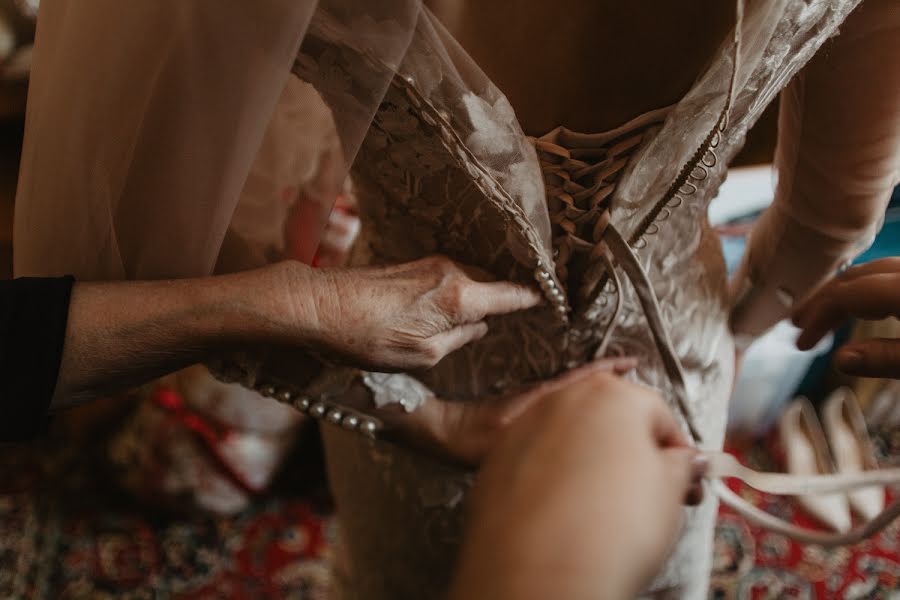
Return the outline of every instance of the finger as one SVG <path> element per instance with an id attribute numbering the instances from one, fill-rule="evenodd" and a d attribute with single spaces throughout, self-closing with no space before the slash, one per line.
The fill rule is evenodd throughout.
<path id="1" fill-rule="evenodd" d="M 487 324 L 483 322 L 469 323 L 457 326 L 450 330 L 441 333 L 430 339 L 435 350 L 437 362 L 453 352 L 472 342 L 482 338 L 487 334 L 488 328 Z"/>
<path id="2" fill-rule="evenodd" d="M 678 500 L 679 505 L 687 502 L 690 493 L 697 483 L 693 462 L 697 452 L 690 448 L 668 448 L 663 451 L 663 459 L 666 465 L 666 471 L 671 492 Z"/>
<path id="3" fill-rule="evenodd" d="M 857 278 L 874 274 L 891 273 L 900 273 L 900 257 L 889 257 L 872 261 L 852 267 L 839 274 L 838 277 L 841 281 L 849 281 Z"/>
<path id="4" fill-rule="evenodd" d="M 900 340 L 881 338 L 852 343 L 845 346 L 838 350 L 835 357 L 836 367 L 843 373 L 854 376 L 889 378 L 900 378 Z"/>
<path id="5" fill-rule="evenodd" d="M 895 272 L 862 274 L 848 278 L 840 277 L 831 281 L 801 303 L 793 312 L 793 322 L 801 327 L 815 317 L 822 308 L 832 305 L 845 306 L 852 311 L 858 306 L 856 310 L 874 313 L 876 318 L 885 311 L 899 311 L 900 307 L 897 303 L 900 298 L 900 292 L 895 288 L 900 278 L 900 271 Z M 856 316 L 865 317 L 862 313 L 850 312 Z"/>
<path id="6" fill-rule="evenodd" d="M 798 348 L 805 350 L 814 346 L 826 333 L 839 325 L 851 316 L 866 319 L 880 319 L 900 314 L 900 273 L 866 275 L 846 282 L 838 281 L 829 284 L 798 312 L 794 322 L 803 330 L 797 342 Z"/>
<path id="7" fill-rule="evenodd" d="M 697 452 L 691 460 L 690 470 L 691 484 L 686 494 L 684 502 L 686 505 L 693 506 L 699 505 L 704 499 L 704 491 L 703 480 L 708 471 L 709 465 L 709 460 L 707 456 L 701 453 Z"/>
<path id="8" fill-rule="evenodd" d="M 640 363 L 637 357 L 612 357 L 595 360 L 593 364 L 597 365 L 597 368 L 607 369 L 608 368 L 618 375 L 623 375 L 628 373 L 637 368 Z"/>
<path id="9" fill-rule="evenodd" d="M 578 383 L 593 375 L 604 373 L 610 373 L 620 375 L 628 372 L 637 366 L 638 360 L 633 357 L 616 357 L 596 360 L 571 370 L 560 376 L 537 384 L 526 391 L 505 399 L 500 403 L 495 404 L 499 420 L 502 425 L 506 425 L 518 418 L 539 399 L 565 389 Z M 593 400 L 593 394 L 585 396 L 585 401 Z"/>
<path id="10" fill-rule="evenodd" d="M 795 325 L 799 325 L 803 319 L 803 315 L 809 311 L 811 307 L 820 302 L 831 293 L 834 287 L 844 284 L 869 275 L 900 272 L 900 258 L 886 258 L 855 266 L 839 274 L 829 282 L 822 286 L 814 293 L 795 306 L 792 312 L 792 320 Z"/>
<path id="11" fill-rule="evenodd" d="M 702 483 L 696 483 L 691 485 L 686 493 L 683 503 L 687 506 L 697 506 L 701 504 L 705 496 L 704 488 Z"/>
<path id="12" fill-rule="evenodd" d="M 477 281 L 465 286 L 461 295 L 460 310 L 462 318 L 469 322 L 479 321 L 490 315 L 500 315 L 529 309 L 541 304 L 543 297 L 537 290 L 526 286 L 507 282 L 496 282 L 486 283 Z"/>
<path id="13" fill-rule="evenodd" d="M 841 273 L 809 297 L 795 307 L 792 318 L 795 325 L 799 325 L 803 318 L 804 313 L 808 312 L 812 306 L 818 303 L 831 292 L 834 287 L 852 282 L 863 277 L 880 274 L 895 274 L 900 273 L 900 257 L 889 257 L 855 266 Z"/>
<path id="14" fill-rule="evenodd" d="M 659 447 L 664 449 L 675 448 L 690 449 L 690 446 L 678 421 L 664 401 L 659 396 L 659 401 L 655 406 L 652 413 L 652 431 L 655 440 Z"/>

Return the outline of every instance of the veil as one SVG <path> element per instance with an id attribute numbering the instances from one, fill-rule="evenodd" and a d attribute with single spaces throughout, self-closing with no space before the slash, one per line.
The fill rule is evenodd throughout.
<path id="1" fill-rule="evenodd" d="M 457 123 L 468 144 L 480 148 L 489 172 L 506 188 L 540 239 L 534 241 L 549 253 L 550 229 L 534 152 L 519 128 L 511 105 L 418 0 L 266 0 L 249 4 L 165 1 L 139 5 L 103 0 L 83 4 L 46 0 L 40 6 L 15 215 L 15 275 L 73 275 L 84 280 L 181 278 L 245 268 L 288 256 L 308 262 L 312 259 L 328 215 L 387 90 L 396 77 L 411 80 L 443 114 L 467 115 Z M 303 220 L 300 239 L 287 239 L 286 222 Z M 276 173 L 292 185 L 270 185 Z"/>
<path id="2" fill-rule="evenodd" d="M 328 214 L 390 85 L 402 82 L 440 118 L 446 117 L 473 156 L 506 196 L 517 218 L 528 222 L 533 240 L 509 239 L 512 252 L 526 265 L 529 251 L 550 260 L 550 229 L 539 165 L 509 102 L 419 0 L 262 0 L 251 4 L 166 0 L 137 5 L 104 0 L 75 4 L 61 0 L 43 0 L 40 7 L 16 207 L 14 268 L 16 275 L 74 275 L 80 279 L 166 278 L 196 276 L 242 268 L 287 257 L 311 261 Z M 858 0 L 841 3 L 763 0 L 738 19 L 742 49 L 731 52 L 738 38 L 726 40 L 721 54 L 668 117 L 662 130 L 642 148 L 623 174 L 613 198 L 613 220 L 633 238 L 654 216 L 652 201 L 666 197 L 667 189 L 694 190 L 698 182 L 680 182 L 680 174 L 707 170 L 686 168 L 706 135 L 727 124 L 731 132 L 718 151 L 726 164 L 763 108 L 838 25 Z M 304 224 L 291 240 L 285 231 L 291 218 Z M 423 157 L 398 157 L 412 166 Z M 709 177 L 720 181 L 725 171 L 720 168 Z M 803 23 L 803 31 L 790 29 L 791 22 Z M 383 118 L 403 118 L 387 110 Z M 279 176 L 287 185 L 270 185 Z"/>
<path id="3" fill-rule="evenodd" d="M 259 242 L 260 222 L 280 204 L 292 204 L 297 198 L 260 197 L 260 180 L 277 159 L 265 143 L 268 134 L 279 134 L 287 170 L 317 170 L 304 196 L 308 205 L 300 210 L 307 221 L 296 258 L 310 261 L 327 216 L 382 97 L 406 51 L 421 10 L 421 0 L 268 0 L 246 3 L 168 1 L 136 4 L 102 0 L 86 3 L 44 0 L 40 8 L 15 216 L 16 275 L 55 275 L 70 273 L 82 279 L 171 278 L 212 274 L 224 246 L 234 236 Z M 326 108 L 319 97 L 288 78 L 310 28 L 327 15 L 334 22 L 367 22 L 367 28 L 346 28 L 347 42 L 366 49 L 384 68 L 378 71 L 357 69 L 357 79 L 347 82 L 356 94 L 329 98 Z M 340 143 L 316 147 L 331 129 Z M 307 123 L 307 131 L 291 131 L 285 123 Z M 253 201 L 238 208 L 246 195 Z"/>

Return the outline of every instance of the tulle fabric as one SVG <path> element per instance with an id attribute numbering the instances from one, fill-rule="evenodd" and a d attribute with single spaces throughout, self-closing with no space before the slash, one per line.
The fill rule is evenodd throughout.
<path id="1" fill-rule="evenodd" d="M 212 273 L 226 241 L 232 257 L 259 256 L 263 259 L 225 261 L 218 270 L 230 270 L 286 255 L 310 261 L 332 204 L 389 85 L 397 76 L 406 79 L 422 99 L 446 117 L 474 157 L 518 206 L 529 225 L 532 249 L 546 256 L 551 252 L 549 220 L 536 157 L 507 100 L 419 0 L 357 2 L 353 0 L 267 0 L 244 6 L 170 0 L 139 6 L 103 0 L 75 6 L 60 0 L 47 0 L 41 5 L 17 204 L 15 271 L 20 275 L 72 273 L 83 279 L 186 277 Z M 733 72 L 737 69 L 732 111 L 742 115 L 733 139 L 739 139 L 791 73 L 802 65 L 817 45 L 808 44 L 792 58 L 771 55 L 773 48 L 787 53 L 779 23 L 801 7 L 791 0 L 767 0 L 739 19 L 739 36 L 727 36 L 718 57 L 674 110 L 657 137 L 633 160 L 616 193 L 614 219 L 628 237 L 692 156 L 728 102 Z M 279 98 L 306 114 L 321 114 L 320 123 L 332 117 L 336 145 L 315 155 L 318 172 L 302 197 L 305 206 L 292 206 L 298 199 L 247 192 L 260 187 L 257 176 L 291 152 L 259 152 Z M 803 20 L 820 27 L 846 13 L 820 1 L 804 8 Z M 286 221 L 299 215 L 305 223 L 302 240 L 286 239 Z M 317 92 L 289 90 L 290 72 L 314 85 Z M 312 135 L 297 129 L 297 156 L 310 156 L 299 151 Z M 790 64 L 773 75 L 769 63 L 784 59 Z"/>
<path id="2" fill-rule="evenodd" d="M 330 98 L 329 111 L 335 115 L 340 151 L 328 153 L 304 199 L 305 240 L 294 244 L 296 258 L 310 261 L 330 208 L 387 86 L 406 51 L 421 9 L 419 1 L 271 0 L 249 3 L 183 2 L 176 0 L 134 4 L 102 0 L 86 3 L 45 0 L 40 10 L 17 201 L 15 272 L 20 275 L 72 273 L 83 279 L 155 278 L 196 276 L 212 273 L 246 184 L 257 154 L 278 99 L 293 99 L 284 89 L 310 24 L 326 16 L 338 22 L 363 19 L 369 27 L 346 30 L 347 41 L 365 48 L 383 69 L 358 69 L 352 97 Z M 271 197 L 261 201 L 256 193 L 257 205 L 237 214 L 252 215 L 258 223 L 242 226 L 258 233 L 261 214 L 279 215 L 272 204 L 293 202 L 296 198 Z M 293 94 L 297 111 L 320 110 L 317 94 Z M 303 146 L 308 133 L 297 131 L 298 154 Z"/>

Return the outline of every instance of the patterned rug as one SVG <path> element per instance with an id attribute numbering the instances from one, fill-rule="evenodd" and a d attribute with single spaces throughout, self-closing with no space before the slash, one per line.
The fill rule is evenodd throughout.
<path id="1" fill-rule="evenodd" d="M 896 521 L 879 535 L 850 547 L 827 549 L 814 545 L 803 545 L 749 524 L 728 507 L 721 507 L 717 522 L 710 599 L 771 600 L 786 598 L 809 599 L 900 600 L 900 522 Z M 790 499 L 761 493 L 739 483 L 730 482 L 728 486 L 756 506 L 795 524 L 810 528 L 820 527 L 814 519 L 808 516 Z M 757 469 L 778 471 L 780 450 L 774 438 L 747 446 L 743 452 L 735 452 L 744 463 Z M 876 437 L 876 445 L 883 456 L 895 456 L 900 435 Z"/>
<path id="2" fill-rule="evenodd" d="M 34 449 L 4 449 L 2 463 L 4 493 L 0 494 L 0 598 L 58 599 L 133 598 L 209 599 L 213 598 L 321 600 L 328 597 L 330 549 L 336 531 L 325 502 L 298 495 L 296 485 L 278 484 L 277 491 L 234 518 L 190 517 L 155 514 L 137 505 L 110 483 L 104 470 L 96 468 L 98 456 L 89 451 L 56 455 L 54 461 L 38 460 Z M 782 537 L 751 527 L 726 508 L 721 510 L 717 527 L 711 599 L 841 599 L 900 599 L 900 525 L 896 524 L 877 537 L 853 547 L 831 550 L 795 544 Z M 790 501 L 734 487 L 755 504 L 799 524 L 812 524 Z M 758 468 L 774 468 L 765 444 L 756 444 L 741 459 Z"/>

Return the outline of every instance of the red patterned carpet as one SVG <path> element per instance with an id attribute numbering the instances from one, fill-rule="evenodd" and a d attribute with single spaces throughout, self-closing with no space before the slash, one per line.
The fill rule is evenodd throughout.
<path id="1" fill-rule="evenodd" d="M 3 453 L 4 494 L 0 495 L 0 598 L 155 598 L 320 599 L 328 597 L 329 542 L 334 538 L 334 523 L 318 506 L 282 484 L 274 497 L 262 499 L 237 518 L 185 517 L 176 518 L 150 514 L 135 505 L 113 487 L 91 452 L 56 456 L 48 462 L 14 449 Z M 718 521 L 714 575 L 710 598 L 762 599 L 767 598 L 900 598 L 900 524 L 856 547 L 827 551 L 814 546 L 802 547 L 749 526 L 725 508 Z M 769 497 L 741 488 L 754 503 L 782 516 L 806 524 L 811 523 L 786 500 Z M 758 447 L 743 458 L 758 467 L 771 468 L 770 462 Z"/>

